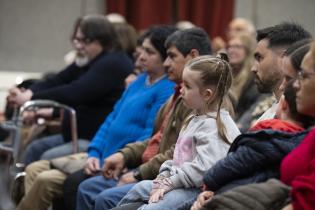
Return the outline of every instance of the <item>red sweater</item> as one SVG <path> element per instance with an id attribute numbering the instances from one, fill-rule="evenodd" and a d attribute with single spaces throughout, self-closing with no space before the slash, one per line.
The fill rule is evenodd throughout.
<path id="1" fill-rule="evenodd" d="M 281 166 L 281 181 L 288 185 L 292 186 L 291 197 L 292 195 L 292 203 L 295 210 L 311 210 L 315 209 L 315 129 L 312 129 L 309 133 L 304 139 L 301 144 L 288 155 L 283 159 Z"/>
<path id="2" fill-rule="evenodd" d="M 266 129 L 270 129 L 282 131 L 287 132 L 299 132 L 304 130 L 305 129 L 295 124 L 277 119 L 269 119 L 267 120 L 263 120 L 257 123 L 252 127 L 248 130 L 252 131 Z"/>

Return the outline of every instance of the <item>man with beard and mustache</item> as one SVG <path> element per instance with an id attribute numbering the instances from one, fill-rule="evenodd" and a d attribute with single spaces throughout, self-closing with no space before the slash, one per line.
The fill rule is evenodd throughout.
<path id="1" fill-rule="evenodd" d="M 79 143 L 79 151 L 85 151 L 90 141 L 105 118 L 112 110 L 115 103 L 120 97 L 124 89 L 124 78 L 133 71 L 133 65 L 131 59 L 124 53 L 120 49 L 119 42 L 114 28 L 108 20 L 103 15 L 87 15 L 77 21 L 74 27 L 72 39 L 72 43 L 76 52 L 76 57 L 73 63 L 68 66 L 55 76 L 36 83 L 26 90 L 21 90 L 17 88 L 10 89 L 7 99 L 10 104 L 20 106 L 28 100 L 41 99 L 53 100 L 65 104 L 74 108 L 77 114 L 77 123 Z M 69 131 L 68 115 L 65 115 L 63 123 L 63 133 L 41 138 L 31 143 L 27 148 L 25 154 L 24 163 L 27 165 L 40 159 L 50 159 L 70 154 L 72 153 L 72 144 L 69 142 L 71 138 Z M 58 116 L 58 110 L 47 109 L 38 111 L 38 114 L 45 117 L 52 116 Z"/>
<path id="2" fill-rule="evenodd" d="M 302 26 L 294 23 L 283 22 L 283 23 L 270 27 L 265 28 L 257 31 L 257 46 L 254 53 L 255 61 L 253 65 L 251 70 L 254 74 L 255 78 L 255 82 L 260 93 L 273 93 L 277 101 L 281 98 L 282 92 L 280 88 L 283 78 L 281 67 L 283 54 L 286 49 L 295 42 L 304 39 L 311 38 L 311 34 L 305 30 Z M 256 121 L 260 121 L 266 119 L 274 118 L 278 102 L 276 102 Z"/>

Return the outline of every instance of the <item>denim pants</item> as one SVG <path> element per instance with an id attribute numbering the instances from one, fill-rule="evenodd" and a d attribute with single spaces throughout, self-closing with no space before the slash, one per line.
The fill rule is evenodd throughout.
<path id="1" fill-rule="evenodd" d="M 149 180 L 144 180 L 146 181 L 142 181 L 135 185 L 119 203 L 118 206 L 122 206 L 127 204 L 129 203 L 133 203 L 141 201 L 145 203 L 138 209 L 141 210 L 159 210 L 161 209 L 166 210 L 170 209 L 171 210 L 176 209 L 181 206 L 184 202 L 192 198 L 193 197 L 197 197 L 197 196 L 201 191 L 200 189 L 196 188 L 181 188 L 175 189 L 169 192 L 164 195 L 163 199 L 162 199 L 156 203 L 152 203 L 148 204 L 149 196 L 150 198 L 150 193 L 152 189 L 152 185 L 153 181 Z"/>
<path id="2" fill-rule="evenodd" d="M 77 204 L 76 206 L 77 210 L 105 210 L 110 209 L 116 206 L 119 201 L 124 197 L 134 184 L 128 184 L 121 186 L 116 186 L 118 182 L 113 179 L 107 179 L 102 176 L 96 176 L 88 179 L 82 182 L 79 186 L 77 196 Z"/>
<path id="3" fill-rule="evenodd" d="M 58 135 L 53 135 L 45 137 L 35 140 L 30 144 L 27 147 L 24 156 L 24 163 L 27 165 L 35 161 L 40 160 L 49 160 L 55 158 L 64 156 L 69 155 L 73 153 L 73 149 L 72 144 L 71 142 L 65 142 L 63 136 L 60 134 L 56 134 Z M 91 143 L 87 140 L 84 140 L 80 139 L 78 142 L 79 147 L 78 152 L 84 152 L 87 150 L 88 144 Z"/>

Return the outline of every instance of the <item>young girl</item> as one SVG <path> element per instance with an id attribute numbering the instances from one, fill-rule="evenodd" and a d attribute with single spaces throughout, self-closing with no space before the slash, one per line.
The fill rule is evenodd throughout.
<path id="1" fill-rule="evenodd" d="M 187 125 L 183 127 L 179 135 L 174 152 L 173 160 L 169 160 L 163 163 L 160 169 L 160 173 L 154 181 L 143 181 L 134 186 L 125 197 L 121 200 L 120 205 L 141 201 L 144 203 L 139 209 L 174 209 L 186 200 L 199 193 L 202 182 L 202 178 L 205 172 L 209 168 L 226 155 L 231 143 L 240 133 L 236 125 L 227 111 L 221 108 L 222 102 L 230 87 L 232 78 L 230 66 L 225 60 L 211 56 L 203 56 L 191 60 L 185 67 L 183 74 L 183 86 L 181 93 L 185 105 L 194 109 L 194 115 L 189 118 Z"/>

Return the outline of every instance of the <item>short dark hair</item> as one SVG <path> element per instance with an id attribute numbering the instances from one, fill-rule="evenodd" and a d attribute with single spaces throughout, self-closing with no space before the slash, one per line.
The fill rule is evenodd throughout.
<path id="1" fill-rule="evenodd" d="M 109 22 L 105 16 L 101 15 L 85 15 L 81 20 L 79 24 L 79 27 L 81 30 L 86 39 L 92 41 L 99 41 L 102 46 L 104 50 L 117 49 L 121 49 L 116 32 L 113 25 Z"/>
<path id="2" fill-rule="evenodd" d="M 168 37 L 165 43 L 166 48 L 168 48 L 172 46 L 173 45 L 185 56 L 190 53 L 191 50 L 194 49 L 198 50 L 200 55 L 210 55 L 212 52 L 211 43 L 208 35 L 203 29 L 198 27 L 182 30 L 177 31 Z"/>
<path id="3" fill-rule="evenodd" d="M 303 59 L 307 52 L 309 51 L 310 47 L 311 39 L 304 39 L 299 41 L 298 41 L 288 47 L 286 51 L 284 52 L 284 56 L 288 56 L 292 65 L 295 70 L 300 71 L 301 69 L 300 67 Z"/>
<path id="4" fill-rule="evenodd" d="M 288 104 L 289 110 L 290 108 L 290 114 L 293 116 L 291 117 L 297 118 L 298 113 L 297 109 L 296 100 L 296 91 L 294 87 L 293 86 L 294 81 L 292 79 L 286 86 L 283 93 L 285 100 Z"/>
<path id="5" fill-rule="evenodd" d="M 290 45 L 297 41 L 304 39 L 311 38 L 311 34 L 307 31 L 300 25 L 296 23 L 284 22 L 283 23 L 270 27 L 265 28 L 257 31 L 257 40 L 258 42 L 263 39 L 267 39 L 269 42 L 268 48 L 278 47 L 283 47 L 287 48 Z"/>
<path id="6" fill-rule="evenodd" d="M 177 30 L 174 26 L 164 25 L 157 25 L 150 27 L 143 35 L 143 39 L 149 38 L 152 44 L 159 52 L 163 60 L 165 60 L 167 56 L 166 49 L 164 45 L 164 43 L 168 36 L 170 35 Z"/>

